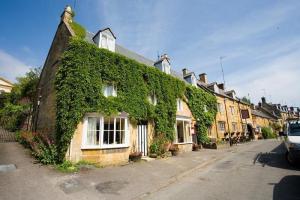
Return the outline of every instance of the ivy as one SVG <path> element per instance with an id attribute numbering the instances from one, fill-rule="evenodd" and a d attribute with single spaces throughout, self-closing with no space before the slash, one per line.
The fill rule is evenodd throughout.
<path id="1" fill-rule="evenodd" d="M 73 20 L 70 24 L 70 25 L 72 29 L 75 33 L 76 36 L 82 39 L 84 39 L 86 35 L 86 31 L 84 27 L 83 27 L 79 24 L 74 21 Z M 75 14 L 74 11 L 73 13 Z"/>
<path id="2" fill-rule="evenodd" d="M 64 53 L 56 75 L 55 87 L 56 89 L 56 104 L 57 108 L 56 123 L 56 141 L 59 153 L 59 161 L 62 162 L 75 130 L 78 124 L 83 118 L 85 113 L 92 112 L 97 112 L 107 116 L 121 112 L 125 112 L 129 114 L 130 120 L 138 122 L 145 120 L 154 122 L 156 136 L 165 141 L 172 141 L 174 138 L 174 125 L 176 121 L 176 98 L 183 98 L 185 94 L 189 99 L 188 103 L 200 126 L 198 129 L 201 133 L 205 133 L 204 125 L 210 125 L 215 114 L 215 109 L 213 105 L 216 101 L 214 96 L 205 92 L 200 89 L 189 87 L 185 82 L 164 73 L 154 67 L 150 67 L 123 56 L 95 46 L 84 41 L 76 36 L 70 39 L 68 48 Z M 104 97 L 102 93 L 102 88 L 104 83 L 114 83 L 117 87 L 117 97 Z M 153 93 L 157 98 L 157 103 L 155 106 L 148 102 L 148 96 Z M 206 104 L 211 112 L 204 113 L 201 106 Z"/>
<path id="3" fill-rule="evenodd" d="M 174 126 L 176 119 L 176 98 L 183 97 L 185 90 L 185 83 L 182 81 L 164 73 L 153 67 L 150 67 L 125 57 L 116 53 L 111 52 L 105 49 L 101 49 L 78 38 L 71 38 L 68 49 L 64 53 L 56 77 L 57 112 L 56 127 L 56 141 L 59 149 L 60 161 L 62 161 L 77 125 L 87 112 L 98 112 L 107 116 L 123 111 L 129 114 L 129 118 L 136 121 L 147 120 L 152 120 L 155 124 L 155 129 L 157 134 L 163 134 L 166 139 L 173 140 L 174 130 Z M 117 87 L 117 97 L 104 97 L 102 93 L 102 85 L 107 82 L 113 82 Z M 148 96 L 154 93 L 158 99 L 156 107 L 148 102 Z"/>
<path id="4" fill-rule="evenodd" d="M 216 104 L 217 105 L 216 97 L 210 93 L 207 92 L 203 90 L 192 86 L 188 86 L 186 89 L 186 93 L 185 94 L 188 100 L 188 105 L 193 115 L 196 120 L 197 136 L 198 141 L 202 143 L 207 143 L 209 140 L 207 134 L 208 129 L 212 124 L 216 116 L 217 110 Z"/>

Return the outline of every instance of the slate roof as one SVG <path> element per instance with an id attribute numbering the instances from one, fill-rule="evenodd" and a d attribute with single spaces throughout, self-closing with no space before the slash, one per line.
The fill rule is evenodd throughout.
<path id="1" fill-rule="evenodd" d="M 272 117 L 265 113 L 259 110 L 252 110 L 252 112 L 250 112 L 254 115 L 265 118 L 270 119 L 274 119 L 274 117 Z"/>
<path id="2" fill-rule="evenodd" d="M 154 67 L 154 61 L 145 57 L 130 50 L 118 44 L 116 44 L 115 48 L 115 52 L 120 54 L 124 56 L 134 60 L 143 64 Z M 93 44 L 95 44 L 93 40 L 93 38 L 95 35 L 94 33 L 87 31 L 86 34 L 85 40 L 90 43 Z M 171 69 L 171 75 L 174 77 L 186 82 L 182 75 L 182 74 L 179 73 Z"/>

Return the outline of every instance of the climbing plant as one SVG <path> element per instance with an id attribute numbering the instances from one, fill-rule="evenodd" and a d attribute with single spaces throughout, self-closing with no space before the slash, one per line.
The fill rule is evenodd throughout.
<path id="1" fill-rule="evenodd" d="M 68 48 L 64 53 L 56 77 L 56 92 L 57 98 L 56 141 L 59 149 L 60 161 L 63 159 L 76 127 L 79 122 L 87 112 L 98 112 L 108 116 L 123 111 L 128 113 L 131 120 L 153 120 L 155 124 L 155 129 L 157 134 L 163 134 L 167 140 L 173 140 L 174 130 L 174 125 L 176 121 L 176 98 L 183 97 L 185 90 L 185 83 L 182 81 L 164 73 L 153 67 L 150 67 L 118 54 L 109 51 L 105 49 L 101 49 L 76 37 L 70 40 Z M 117 86 L 117 97 L 103 97 L 102 90 L 103 83 L 112 82 Z M 148 96 L 154 93 L 158 99 L 156 107 L 148 102 Z"/>
<path id="2" fill-rule="evenodd" d="M 208 129 L 212 124 L 216 116 L 217 110 L 216 104 L 217 105 L 216 97 L 210 93 L 203 90 L 204 89 L 197 88 L 193 86 L 187 86 L 185 94 L 188 100 L 188 105 L 197 123 L 196 128 L 197 126 L 197 138 L 199 142 L 203 143 L 207 143 L 208 141 L 207 131 Z"/>

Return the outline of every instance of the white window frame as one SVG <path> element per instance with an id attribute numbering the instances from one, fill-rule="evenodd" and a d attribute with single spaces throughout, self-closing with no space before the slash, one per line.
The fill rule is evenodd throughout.
<path id="1" fill-rule="evenodd" d="M 235 113 L 235 111 L 234 106 L 230 106 L 230 110 L 232 115 L 236 114 Z"/>
<path id="2" fill-rule="evenodd" d="M 203 109 L 205 113 L 208 112 L 207 105 L 205 105 L 204 104 Z"/>
<path id="3" fill-rule="evenodd" d="M 157 98 L 155 94 L 151 94 L 153 95 L 149 95 L 148 98 L 149 103 L 150 103 L 155 106 L 157 105 Z"/>
<path id="4" fill-rule="evenodd" d="M 177 111 L 183 111 L 183 103 L 181 99 L 179 98 L 177 98 Z"/>
<path id="5" fill-rule="evenodd" d="M 191 119 L 189 118 L 180 117 L 176 117 L 176 122 L 174 126 L 175 126 L 175 134 L 174 143 L 177 144 L 188 144 L 192 143 L 191 125 Z M 188 133 L 184 133 L 184 142 L 178 142 L 177 126 L 177 121 L 183 121 L 183 126 L 184 126 L 184 123 L 186 123 L 186 122 L 189 123 L 189 135 L 186 134 Z M 185 130 L 185 128 L 183 127 L 183 130 Z"/>
<path id="6" fill-rule="evenodd" d="M 104 83 L 103 86 L 103 95 L 106 97 L 112 96 L 115 97 L 117 96 L 117 87 L 115 83 Z M 109 95 L 107 90 L 111 85 L 113 89 L 113 90 L 111 95 Z"/>
<path id="7" fill-rule="evenodd" d="M 224 113 L 224 104 L 222 103 L 217 103 L 218 112 L 220 113 Z"/>
<path id="8" fill-rule="evenodd" d="M 220 131 L 224 131 L 225 133 L 226 129 L 226 122 L 224 121 L 218 121 L 218 130 Z M 225 125 L 224 126 L 222 129 L 220 125 L 221 124 Z"/>
<path id="9" fill-rule="evenodd" d="M 109 118 L 114 118 L 114 137 L 115 139 L 116 131 L 116 119 L 119 118 L 125 119 L 125 142 L 122 144 L 105 144 L 103 143 L 104 133 L 104 119 L 105 117 L 103 115 L 95 113 L 90 113 L 92 114 L 86 114 L 83 121 L 83 127 L 82 138 L 81 149 L 103 149 L 122 148 L 129 147 L 130 136 L 129 131 L 129 120 L 127 117 L 119 116 L 112 116 Z M 90 117 L 96 117 L 98 121 L 99 119 L 100 121 L 100 131 L 99 136 L 100 140 L 99 145 L 91 145 L 87 144 L 88 118 Z"/>

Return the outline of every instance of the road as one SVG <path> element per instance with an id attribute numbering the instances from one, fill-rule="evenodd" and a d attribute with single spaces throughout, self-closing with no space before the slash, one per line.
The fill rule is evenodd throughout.
<path id="1" fill-rule="evenodd" d="M 256 141 L 218 150 L 211 150 L 203 149 L 198 152 L 185 153 L 175 157 L 147 162 L 137 163 L 116 167 L 108 167 L 84 171 L 74 174 L 66 174 L 58 172 L 50 167 L 35 164 L 28 151 L 16 143 L 0 143 L 0 164 L 15 164 L 18 168 L 14 171 L 0 172 L 0 200 L 31 199 L 55 200 L 66 199 L 169 199 L 174 200 L 178 199 L 231 200 L 257 200 L 266 199 L 271 200 L 300 199 L 300 169 L 289 167 L 284 158 L 284 149 L 279 140 L 266 140 L 264 141 Z"/>
<path id="2" fill-rule="evenodd" d="M 216 200 L 214 199 L 231 200 L 237 199 L 246 200 L 271 200 L 300 199 L 300 169 L 289 166 L 284 158 L 285 148 L 280 142 L 272 140 L 268 140 L 262 142 L 250 145 L 249 148 L 238 149 L 230 153 L 222 159 L 203 170 L 201 169 L 176 183 L 148 196 L 147 199 L 201 199 Z"/>

